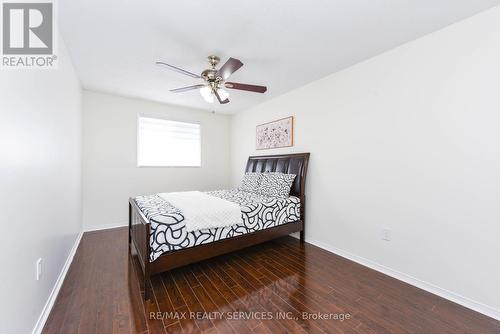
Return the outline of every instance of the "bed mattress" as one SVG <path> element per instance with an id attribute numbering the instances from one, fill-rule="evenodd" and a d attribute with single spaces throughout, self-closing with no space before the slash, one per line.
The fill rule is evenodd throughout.
<path id="1" fill-rule="evenodd" d="M 182 212 L 158 195 L 139 196 L 134 199 L 140 209 L 151 224 L 150 243 L 151 248 L 150 261 L 151 263 L 164 253 L 187 248 L 233 237 L 300 220 L 300 201 L 298 197 L 279 198 L 266 196 L 236 189 L 205 192 L 207 194 L 231 201 L 240 205 L 242 219 L 240 223 L 230 226 L 187 232 Z"/>

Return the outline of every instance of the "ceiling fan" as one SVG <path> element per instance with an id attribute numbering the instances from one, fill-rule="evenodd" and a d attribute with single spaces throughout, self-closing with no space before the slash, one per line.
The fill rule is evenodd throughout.
<path id="1" fill-rule="evenodd" d="M 259 93 L 265 93 L 268 87 L 226 81 L 233 73 L 243 66 L 243 64 L 240 60 L 233 58 L 229 58 L 223 66 L 218 69 L 215 68 L 220 63 L 220 58 L 214 55 L 211 55 L 207 58 L 211 68 L 205 70 L 199 75 L 193 73 L 158 60 L 155 64 L 165 66 L 174 71 L 198 79 L 203 79 L 205 83 L 169 90 L 172 92 L 179 93 L 191 90 L 199 89 L 201 95 L 207 103 L 214 103 L 215 97 L 221 105 L 229 103 L 229 93 L 223 88 L 241 90 Z"/>

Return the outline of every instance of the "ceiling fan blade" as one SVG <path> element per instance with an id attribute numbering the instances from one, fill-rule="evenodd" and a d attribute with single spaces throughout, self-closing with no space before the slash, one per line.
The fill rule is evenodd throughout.
<path id="1" fill-rule="evenodd" d="M 226 62 L 217 72 L 216 77 L 220 77 L 224 80 L 226 80 L 233 73 L 243 66 L 243 64 L 240 60 L 233 58 L 229 58 Z"/>
<path id="2" fill-rule="evenodd" d="M 231 82 L 227 82 L 224 84 L 226 88 L 231 89 L 243 90 L 248 91 L 260 93 L 263 93 L 267 91 L 267 87 L 263 86 L 254 85 L 246 84 Z"/>
<path id="3" fill-rule="evenodd" d="M 189 86 L 175 89 L 169 90 L 174 93 L 178 93 L 193 90 L 198 89 L 206 86 L 203 84 L 199 84 L 197 85 Z"/>
<path id="4" fill-rule="evenodd" d="M 220 104 L 225 104 L 229 103 L 229 99 L 227 97 L 226 99 L 222 101 L 217 91 L 215 91 L 215 95 Z"/>
<path id="5" fill-rule="evenodd" d="M 185 75 L 189 76 L 193 78 L 201 78 L 199 75 L 195 74 L 177 67 L 160 61 L 157 61 L 156 64 L 165 66 L 172 70 Z"/>

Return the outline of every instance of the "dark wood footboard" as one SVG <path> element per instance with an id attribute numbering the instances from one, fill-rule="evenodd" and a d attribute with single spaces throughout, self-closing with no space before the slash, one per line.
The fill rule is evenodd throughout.
<path id="1" fill-rule="evenodd" d="M 150 249 L 149 237 L 150 235 L 150 224 L 147 218 L 143 214 L 135 202 L 133 198 L 129 198 L 129 251 L 132 255 L 135 249 L 141 267 L 143 276 L 141 279 L 141 289 L 144 294 L 145 301 L 147 301 L 151 298 L 150 270 L 151 266 L 149 261 Z"/>

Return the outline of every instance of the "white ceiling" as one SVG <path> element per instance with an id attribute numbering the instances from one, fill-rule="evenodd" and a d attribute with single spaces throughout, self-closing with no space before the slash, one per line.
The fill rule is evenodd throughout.
<path id="1" fill-rule="evenodd" d="M 401 44 L 436 30 L 498 4 L 500 0 L 321 0 L 297 1 L 259 0 L 245 1 L 223 0 L 211 1 L 201 0 L 168 1 L 136 0 L 67 0 L 58 2 L 60 28 L 84 88 L 151 100 L 227 113 L 237 112 L 376 55 Z M 223 106 L 204 102 L 198 91 L 174 94 L 169 89 L 200 83 L 202 79 L 194 79 L 154 65 L 156 60 L 161 60 L 198 74 L 207 67 L 206 57 L 210 54 L 220 55 L 223 62 L 230 56 L 241 60 L 245 65 L 231 77 L 230 81 L 267 85 L 268 93 L 260 94 L 230 90 L 230 103 Z"/>

